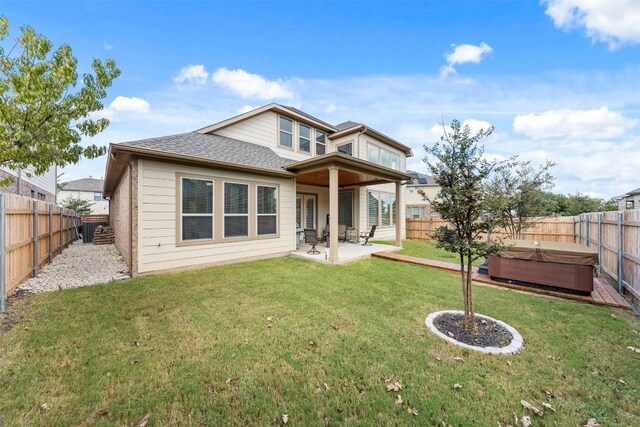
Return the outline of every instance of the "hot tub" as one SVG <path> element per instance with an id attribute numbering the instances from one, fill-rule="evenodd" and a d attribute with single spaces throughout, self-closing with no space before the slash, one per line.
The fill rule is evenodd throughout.
<path id="1" fill-rule="evenodd" d="M 504 242 L 511 246 L 499 256 L 489 256 L 489 277 L 496 279 L 554 287 L 582 293 L 591 293 L 593 289 L 593 268 L 598 262 L 598 256 L 596 251 L 586 246 L 574 243 L 540 242 L 525 240 L 508 240 Z"/>

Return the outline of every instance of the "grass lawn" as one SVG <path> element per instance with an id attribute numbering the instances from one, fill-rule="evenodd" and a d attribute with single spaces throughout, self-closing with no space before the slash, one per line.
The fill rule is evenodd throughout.
<path id="1" fill-rule="evenodd" d="M 0 425 L 80 425 L 129 425 L 150 414 L 148 425 L 282 425 L 282 414 L 288 414 L 288 425 L 410 425 L 497 426 L 497 422 L 513 423 L 513 414 L 525 415 L 519 401 L 526 400 L 542 409 L 546 389 L 555 396 L 549 401 L 558 412 L 545 411 L 544 419 L 531 414 L 535 425 L 575 426 L 593 416 L 603 425 L 640 426 L 640 355 L 627 350 L 627 346 L 640 347 L 640 322 L 627 312 L 484 286 L 475 286 L 477 311 L 504 320 L 518 329 L 526 341 L 523 353 L 513 356 L 490 356 L 462 350 L 432 335 L 424 326 L 425 315 L 434 310 L 461 307 L 461 291 L 457 275 L 374 258 L 337 267 L 288 257 L 36 295 L 15 304 L 27 314 L 10 331 L 0 334 Z M 386 384 L 401 379 L 405 387 L 398 392 L 386 392 Z M 408 412 L 405 403 L 419 412 L 417 416 Z M 405 404 L 394 404 L 399 393 Z"/>
<path id="2" fill-rule="evenodd" d="M 410 256 L 459 264 L 459 259 L 457 255 L 438 248 L 431 242 L 424 240 L 402 240 L 403 249 L 396 252 L 396 253 Z M 395 245 L 395 241 L 378 240 L 373 243 Z M 478 266 L 484 262 L 484 258 L 474 261 L 474 265 Z"/>

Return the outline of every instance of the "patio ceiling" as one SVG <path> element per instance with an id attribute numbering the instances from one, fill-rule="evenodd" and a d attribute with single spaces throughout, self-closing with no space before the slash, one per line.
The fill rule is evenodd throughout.
<path id="1" fill-rule="evenodd" d="M 286 169 L 297 174 L 296 183 L 301 184 L 328 187 L 330 183 L 329 172 L 330 169 L 338 169 L 338 179 L 340 188 L 362 185 L 370 185 L 409 180 L 411 176 L 396 170 L 381 166 L 340 153 L 334 152 L 303 161 L 289 164 Z"/>

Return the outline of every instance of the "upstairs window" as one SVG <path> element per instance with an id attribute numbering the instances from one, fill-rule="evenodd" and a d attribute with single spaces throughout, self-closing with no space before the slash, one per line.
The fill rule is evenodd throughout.
<path id="1" fill-rule="evenodd" d="M 243 237 L 247 237 L 249 234 L 248 219 L 249 221 L 249 186 L 246 184 L 232 183 L 224 183 L 224 238 Z"/>
<path id="2" fill-rule="evenodd" d="M 386 167 L 390 167 L 390 152 L 384 149 L 380 149 L 380 159 L 379 164 Z"/>
<path id="3" fill-rule="evenodd" d="M 102 193 L 100 192 L 94 192 L 94 201 L 102 201 Z"/>
<path id="4" fill-rule="evenodd" d="M 188 178 L 182 178 L 181 182 L 182 186 L 181 197 L 181 213 L 182 241 L 213 239 L 213 181 Z"/>
<path id="5" fill-rule="evenodd" d="M 400 156 L 386 149 L 382 148 L 368 142 L 368 161 L 389 168 L 400 170 Z"/>
<path id="6" fill-rule="evenodd" d="M 293 148 L 293 121 L 287 118 L 280 116 L 279 121 L 279 145 L 289 148 Z"/>
<path id="7" fill-rule="evenodd" d="M 380 150 L 377 146 L 370 144 L 368 146 L 368 161 L 374 163 L 378 164 L 379 162 L 379 156 Z"/>
<path id="8" fill-rule="evenodd" d="M 310 152 L 311 142 L 311 128 L 308 126 L 303 124 L 299 124 L 299 150 L 305 152 Z"/>
<path id="9" fill-rule="evenodd" d="M 346 144 L 338 145 L 337 147 L 337 151 L 341 153 L 346 154 L 352 156 L 353 154 L 353 143 L 348 143 Z"/>
<path id="10" fill-rule="evenodd" d="M 316 155 L 322 155 L 326 153 L 326 136 L 324 132 L 319 130 L 316 130 L 315 134 L 316 134 L 315 138 L 316 142 Z"/>
<path id="11" fill-rule="evenodd" d="M 396 170 L 400 170 L 400 159 L 399 155 L 395 154 L 392 154 L 391 157 L 391 168 Z"/>

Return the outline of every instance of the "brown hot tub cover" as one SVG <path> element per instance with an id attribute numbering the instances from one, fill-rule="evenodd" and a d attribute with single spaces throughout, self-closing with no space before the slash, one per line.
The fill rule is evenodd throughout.
<path id="1" fill-rule="evenodd" d="M 543 241 L 536 242 L 529 240 L 505 240 L 504 243 L 510 246 L 499 256 L 506 258 L 545 262 L 580 265 L 594 265 L 598 264 L 598 255 L 596 251 L 584 245 L 573 243 L 563 243 Z"/>

